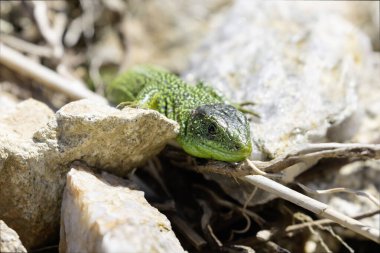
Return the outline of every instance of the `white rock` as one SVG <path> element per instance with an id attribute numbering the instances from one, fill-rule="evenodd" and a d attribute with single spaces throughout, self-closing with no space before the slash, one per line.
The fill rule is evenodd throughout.
<path id="1" fill-rule="evenodd" d="M 380 143 L 380 84 L 379 80 L 380 66 L 380 52 L 374 52 L 368 57 L 367 61 L 368 65 L 362 73 L 362 79 L 359 86 L 359 97 L 360 107 L 359 114 L 361 123 L 358 130 L 352 138 L 352 142 L 371 143 Z"/>
<path id="2" fill-rule="evenodd" d="M 200 79 L 215 87 L 234 102 L 251 101 L 258 103 L 254 108 L 260 115 L 262 119 L 251 122 L 251 133 L 255 147 L 251 159 L 262 160 L 284 156 L 310 142 L 323 142 L 337 139 L 344 141 L 350 140 L 360 125 L 360 120 L 348 120 L 358 109 L 357 84 L 362 81 L 360 72 L 367 66 L 367 60 L 371 53 L 371 48 L 368 37 L 349 22 L 342 18 L 340 13 L 320 8 L 305 8 L 304 4 L 293 2 L 237 0 L 228 14 L 223 24 L 207 38 L 202 47 L 193 55 L 190 67 L 185 76 L 191 82 Z M 243 204 L 254 189 L 245 183 L 207 174 L 207 178 L 215 179 L 226 192 Z M 250 202 L 253 206 L 273 198 L 264 192 L 257 192 Z M 330 135 L 332 126 L 339 135 Z"/>
<path id="3" fill-rule="evenodd" d="M 204 44 L 193 56 L 187 75 L 188 80 L 201 79 L 219 89 L 233 101 L 253 101 L 259 104 L 255 107 L 262 119 L 251 124 L 252 135 L 256 146 L 254 158 L 273 158 L 286 154 L 297 146 L 305 143 L 326 141 L 327 130 L 332 126 L 339 124 L 356 110 L 357 95 L 355 89 L 358 79 L 358 73 L 371 48 L 368 37 L 338 15 L 330 12 L 318 11 L 306 11 L 293 2 L 252 1 L 238 0 L 217 31 L 211 34 Z"/>
<path id="4" fill-rule="evenodd" d="M 6 253 L 9 252 L 25 253 L 27 252 L 25 248 L 22 244 L 19 238 L 19 237 L 15 231 L 7 226 L 1 219 L 0 222 L 0 252 Z"/>
<path id="5" fill-rule="evenodd" d="M 110 175 L 97 176 L 84 170 L 72 168 L 67 176 L 67 182 L 62 203 L 60 252 L 83 252 L 122 253 L 139 252 L 143 253 L 150 252 L 184 252 L 178 240 L 172 231 L 170 223 L 165 216 L 160 213 L 145 200 L 143 192 L 131 189 L 127 186 L 127 182 Z"/>

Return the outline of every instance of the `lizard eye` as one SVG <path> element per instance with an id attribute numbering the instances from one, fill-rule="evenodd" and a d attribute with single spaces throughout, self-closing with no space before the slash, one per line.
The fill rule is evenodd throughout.
<path id="1" fill-rule="evenodd" d="M 217 133 L 217 129 L 215 125 L 216 124 L 211 123 L 208 127 L 208 134 L 209 134 L 213 136 Z"/>

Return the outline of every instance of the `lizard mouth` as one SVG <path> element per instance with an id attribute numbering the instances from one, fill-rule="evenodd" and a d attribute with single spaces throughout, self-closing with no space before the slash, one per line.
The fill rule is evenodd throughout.
<path id="1" fill-rule="evenodd" d="M 210 159 L 218 160 L 222 161 L 231 162 L 237 162 L 241 161 L 250 156 L 252 149 L 251 145 L 248 145 L 233 151 L 228 151 L 214 148 L 210 154 Z"/>
<path id="2" fill-rule="evenodd" d="M 239 162 L 245 159 L 250 156 L 252 150 L 251 141 L 248 144 L 238 149 L 234 150 L 226 150 L 214 147 L 207 145 L 187 145 L 183 143 L 182 148 L 188 153 L 193 156 L 201 158 L 210 159 L 228 162 Z"/>

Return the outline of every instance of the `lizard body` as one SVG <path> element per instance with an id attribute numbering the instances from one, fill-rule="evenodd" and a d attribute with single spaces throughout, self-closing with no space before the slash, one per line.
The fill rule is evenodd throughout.
<path id="1" fill-rule="evenodd" d="M 107 97 L 109 101 L 115 104 L 126 102 L 140 108 L 153 109 L 178 122 L 180 126 L 180 131 L 177 137 L 177 141 L 187 153 L 196 157 L 218 160 L 229 162 L 237 162 L 245 159 L 250 155 L 252 148 L 248 121 L 244 114 L 231 105 L 225 102 L 226 100 L 213 89 L 201 83 L 194 86 L 187 84 L 178 77 L 160 68 L 143 66 L 133 68 L 115 79 L 107 88 Z"/>

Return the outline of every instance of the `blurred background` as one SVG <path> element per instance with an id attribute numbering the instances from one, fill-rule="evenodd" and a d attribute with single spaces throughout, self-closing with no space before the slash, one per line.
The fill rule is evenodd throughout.
<path id="1" fill-rule="evenodd" d="M 132 65 L 142 63 L 158 64 L 180 74 L 187 68 L 193 53 L 224 19 L 226 14 L 234 4 L 234 0 L 193 0 L 189 1 L 151 0 L 78 0 L 63 1 L 1 1 L 0 38 L 1 43 L 25 55 L 34 61 L 55 71 L 69 81 L 74 80 L 103 96 L 105 86 L 116 74 Z M 293 2 L 306 12 L 330 12 L 337 13 L 360 29 L 370 37 L 374 50 L 380 50 L 379 33 L 379 3 L 375 1 L 339 1 L 317 2 Z M 58 109 L 70 100 L 65 94 L 46 89 L 33 79 L 26 78 L 21 70 L 12 70 L 2 64 L 0 72 L 0 105 L 32 97 L 44 102 L 54 109 Z"/>

